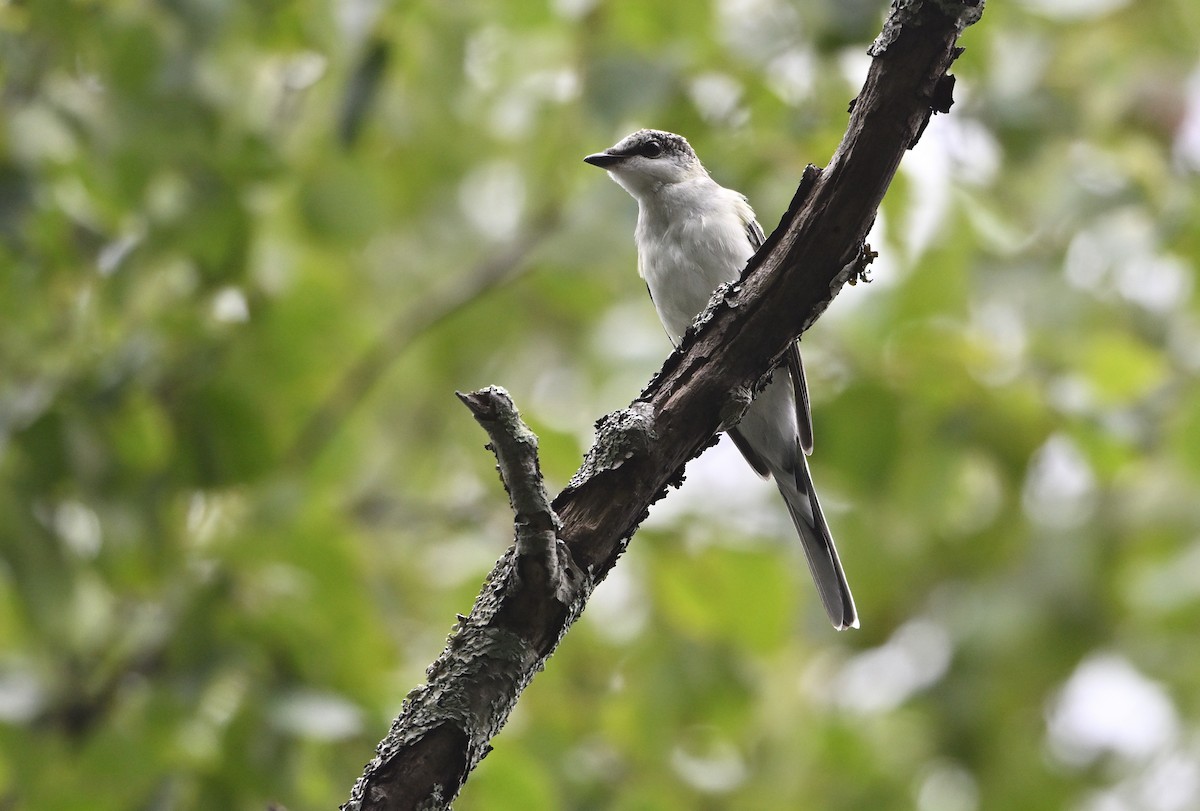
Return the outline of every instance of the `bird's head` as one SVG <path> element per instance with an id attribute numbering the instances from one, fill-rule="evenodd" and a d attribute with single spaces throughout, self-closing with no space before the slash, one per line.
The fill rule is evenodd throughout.
<path id="1" fill-rule="evenodd" d="M 694 150 L 683 136 L 659 130 L 642 129 L 627 136 L 605 151 L 587 156 L 583 161 L 607 170 L 612 178 L 636 198 L 653 194 L 663 187 L 707 175 Z"/>

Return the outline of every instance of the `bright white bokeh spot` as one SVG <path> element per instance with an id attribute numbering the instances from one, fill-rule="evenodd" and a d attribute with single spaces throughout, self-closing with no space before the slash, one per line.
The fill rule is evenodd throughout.
<path id="1" fill-rule="evenodd" d="M 849 47 L 841 50 L 837 56 L 837 65 L 845 83 L 856 92 L 863 87 L 873 60 L 863 47 Z"/>
<path id="2" fill-rule="evenodd" d="M 501 56 L 508 43 L 508 38 L 503 30 L 497 26 L 486 26 L 468 37 L 465 44 L 463 69 L 466 77 L 478 90 L 489 91 L 495 88 L 498 83 Z"/>
<path id="3" fill-rule="evenodd" d="M 1003 162 L 1003 153 L 999 140 L 987 126 L 978 120 L 965 117 L 950 116 L 943 119 L 948 125 L 941 128 L 939 137 L 952 162 L 954 175 L 957 180 L 970 185 L 986 187 L 991 185 L 999 173 Z"/>
<path id="4" fill-rule="evenodd" d="M 1023 488 L 1022 502 L 1026 514 L 1033 522 L 1055 529 L 1066 529 L 1079 526 L 1091 517 L 1096 506 L 1097 486 L 1094 474 L 1084 455 L 1068 437 L 1058 434 L 1050 437 L 1042 447 L 1033 455 Z"/>
<path id="5" fill-rule="evenodd" d="M 1129 187 L 1131 181 L 1125 159 L 1110 150 L 1085 140 L 1076 140 L 1067 150 L 1065 154 L 1069 169 L 1069 178 L 1090 194 L 1099 197 L 1115 197 Z"/>
<path id="6" fill-rule="evenodd" d="M 1105 270 L 1108 263 L 1105 247 L 1094 231 L 1085 231 L 1077 233 L 1068 246 L 1064 261 L 1064 270 L 1067 280 L 1073 285 L 1082 289 L 1095 290 L 1099 288 L 1104 278 Z"/>
<path id="7" fill-rule="evenodd" d="M 566 19 L 573 20 L 578 20 L 585 16 L 598 4 L 598 0 L 552 0 L 552 8 L 558 15 Z"/>
<path id="8" fill-rule="evenodd" d="M 793 5 L 785 0 L 718 0 L 716 7 L 717 24 L 716 31 L 728 50 L 753 64 L 761 64 L 795 47 L 804 41 L 799 16 Z"/>
<path id="9" fill-rule="evenodd" d="M 440 589 L 447 589 L 478 580 L 480 570 L 485 570 L 495 558 L 494 552 L 486 545 L 481 537 L 474 535 L 461 535 L 443 539 L 424 550 L 420 562 L 427 584 Z"/>
<path id="10" fill-rule="evenodd" d="M 671 752 L 670 763 L 673 771 L 685 782 L 697 790 L 711 794 L 719 794 L 729 792 L 745 781 L 747 769 L 741 755 L 735 747 L 725 740 L 717 739 L 676 746 Z"/>
<path id="11" fill-rule="evenodd" d="M 517 165 L 506 161 L 496 161 L 476 168 L 461 183 L 459 189 L 459 206 L 466 220 L 482 236 L 498 241 L 509 239 L 515 235 L 521 220 L 526 198 L 525 184 Z"/>
<path id="12" fill-rule="evenodd" d="M 679 489 L 669 491 L 666 497 L 652 505 L 643 526 L 651 529 L 674 528 L 686 524 L 694 534 L 707 532 L 727 540 L 737 537 L 775 537 L 794 541 L 794 529 L 774 483 L 759 479 L 730 440 L 723 435 L 718 444 L 687 465 L 685 482 Z"/>
<path id="13" fill-rule="evenodd" d="M 359 733 L 363 728 L 362 713 L 358 706 L 341 696 L 333 693 L 314 690 L 296 690 L 281 697 L 272 704 L 270 711 L 271 722 L 276 728 L 300 737 L 329 741 L 349 738 Z"/>
<path id="14" fill-rule="evenodd" d="M 528 409 L 550 428 L 566 433 L 579 432 L 583 427 L 591 428 L 591 421 L 596 416 L 589 410 L 591 391 L 588 379 L 578 367 L 571 366 L 558 359 L 547 358 L 541 372 L 536 374 L 528 394 Z M 593 437 L 589 434 L 580 437 L 584 446 L 590 446 Z"/>
<path id="15" fill-rule="evenodd" d="M 1114 654 L 1095 654 L 1080 664 L 1053 701 L 1048 713 L 1047 730 L 1050 749 L 1058 759 L 1070 765 L 1085 767 L 1103 755 L 1110 754 L 1130 760 L 1145 760 L 1166 748 L 1178 737 L 1180 720 L 1170 697 L 1161 685 L 1145 677 L 1124 658 Z"/>
<path id="16" fill-rule="evenodd" d="M 629 566 L 619 566 L 612 569 L 603 582 L 599 584 L 589 599 L 587 611 L 582 615 L 582 621 L 601 636 L 616 644 L 623 644 L 631 641 L 642 633 L 649 619 L 649 607 L 642 585 Z"/>
<path id="17" fill-rule="evenodd" d="M 1155 760 L 1138 778 L 1131 787 L 1135 802 L 1134 807 L 1146 811 L 1194 811 L 1200 792 L 1200 762 L 1195 753 L 1174 752 Z"/>
<path id="18" fill-rule="evenodd" d="M 951 209 L 954 184 L 986 186 L 994 180 L 1002 165 L 1002 152 L 998 141 L 985 125 L 975 120 L 951 116 L 934 116 L 918 142 L 910 151 L 900 166 L 909 187 L 909 204 L 906 208 L 901 234 L 906 241 L 906 260 L 914 263 L 936 240 Z"/>
<path id="19" fill-rule="evenodd" d="M 949 208 L 951 175 L 950 159 L 942 143 L 944 137 L 940 132 L 945 128 L 947 119 L 935 118 L 901 164 L 900 169 L 908 182 L 909 194 L 901 229 L 901 237 L 906 243 L 906 260 L 913 263 L 925 252 L 940 229 Z"/>
<path id="20" fill-rule="evenodd" d="M 884 645 L 857 654 L 844 664 L 836 678 L 832 680 L 833 700 L 842 707 L 866 714 L 887 712 L 899 706 L 916 693 L 937 683 L 947 672 L 952 658 L 953 648 L 949 635 L 941 625 L 927 619 L 914 619 L 901 626 Z"/>
<path id="21" fill-rule="evenodd" d="M 1180 257 L 1168 254 L 1153 254 L 1147 253 L 1132 257 L 1116 269 L 1115 278 L 1117 291 L 1126 299 L 1151 311 L 1164 312 L 1174 309 L 1191 297 L 1193 269 Z"/>
<path id="22" fill-rule="evenodd" d="M 249 320 L 249 306 L 245 295 L 239 288 L 232 286 L 226 286 L 217 291 L 212 300 L 212 317 L 217 321 L 224 323 L 243 323 Z"/>
<path id="23" fill-rule="evenodd" d="M 1094 227 L 1078 232 L 1069 243 L 1064 262 L 1064 272 L 1068 283 L 1102 297 L 1111 297 L 1113 293 L 1149 311 L 1161 313 L 1179 310 L 1186 306 L 1192 291 L 1194 269 L 1186 260 L 1162 249 L 1158 233 L 1159 225 L 1142 210 L 1122 209 L 1100 219 Z"/>
<path id="24" fill-rule="evenodd" d="M 581 81 L 577 71 L 566 66 L 533 72 L 523 84 L 533 95 L 542 99 L 558 103 L 565 103 L 577 98 L 581 90 Z"/>
<path id="25" fill-rule="evenodd" d="M 283 81 L 286 88 L 293 91 L 306 89 L 314 85 L 325 75 L 329 61 L 324 55 L 314 51 L 302 51 L 287 59 L 283 67 Z"/>
<path id="26" fill-rule="evenodd" d="M 835 305 L 824 312 L 821 322 L 827 329 L 829 325 L 845 323 L 853 331 L 853 325 L 882 300 L 887 300 L 891 294 L 891 289 L 899 286 L 913 273 L 914 266 L 897 258 L 904 252 L 889 238 L 890 234 L 900 229 L 892 229 L 885 213 L 881 208 L 878 213 L 865 241 L 878 253 L 867 269 L 870 283 L 854 286 L 852 296 L 845 287 L 846 295 L 839 295 Z"/>
<path id="27" fill-rule="evenodd" d="M 1194 751 L 1171 751 L 1154 759 L 1143 768 L 1139 768 L 1110 787 L 1089 797 L 1081 807 L 1081 811 L 1195 811 L 1196 798 L 1200 796 L 1200 759 Z"/>
<path id="28" fill-rule="evenodd" d="M 581 89 L 581 79 L 572 61 L 562 48 L 562 43 L 551 36 L 516 37 L 499 25 L 487 25 L 468 36 L 464 50 L 463 71 L 471 87 L 478 92 L 477 101 L 486 109 L 487 130 L 494 136 L 514 141 L 528 138 L 537 128 L 541 109 L 546 103 L 561 104 L 577 98 Z M 555 10 L 563 16 L 587 14 L 592 0 L 567 0 L 556 4 Z"/>
<path id="29" fill-rule="evenodd" d="M 812 94 L 816 72 L 816 60 L 812 51 L 807 48 L 793 48 L 771 60 L 765 68 L 767 84 L 771 91 L 787 104 L 797 105 L 808 99 Z"/>
<path id="30" fill-rule="evenodd" d="M 1025 355 L 1028 344 L 1027 329 L 1021 313 L 1016 307 L 998 300 L 986 300 L 971 307 L 970 329 L 976 339 L 985 345 L 988 350 L 984 359 L 970 361 L 969 370 L 976 378 L 989 385 L 1000 386 L 1013 382 L 1021 373 L 1024 368 Z"/>
<path id="31" fill-rule="evenodd" d="M 143 236 L 139 229 L 119 237 L 104 245 L 100 250 L 97 256 L 97 269 L 102 276 L 110 276 L 116 271 L 137 245 L 141 243 Z"/>
<path id="32" fill-rule="evenodd" d="M 733 125 L 744 123 L 748 117 L 748 112 L 739 106 L 743 92 L 741 84 L 734 78 L 726 74 L 708 71 L 694 78 L 689 85 L 689 94 L 693 103 L 704 119 L 711 122 L 723 122 Z"/>
<path id="33" fill-rule="evenodd" d="M 77 149 L 76 139 L 65 117 L 59 114 L 47 105 L 35 104 L 15 105 L 7 117 L 7 146 L 16 158 L 34 164 L 43 162 L 64 164 L 74 159 Z"/>
<path id="34" fill-rule="evenodd" d="M 999 30 L 995 31 L 990 47 L 990 61 L 994 68 L 988 72 L 988 80 L 993 93 L 1003 102 L 1021 103 L 1028 100 L 1043 83 L 1051 60 L 1056 52 L 1048 38 L 1023 27 L 1018 33 L 1009 33 Z"/>
<path id="35" fill-rule="evenodd" d="M 46 697 L 42 681 L 30 670 L 9 669 L 0 672 L 0 722 L 22 724 L 35 718 L 43 707 Z"/>
<path id="36" fill-rule="evenodd" d="M 332 11 L 344 37 L 349 42 L 357 44 L 363 42 L 371 32 L 383 8 L 383 0 L 339 0 L 333 7 Z"/>
<path id="37" fill-rule="evenodd" d="M 1189 76 L 1186 86 L 1186 96 L 1182 121 L 1177 129 L 1173 151 L 1176 159 L 1186 167 L 1200 173 L 1200 65 L 1198 65 Z"/>
<path id="38" fill-rule="evenodd" d="M 102 542 L 102 531 L 99 517 L 91 508 L 78 501 L 66 500 L 55 509 L 53 519 L 54 529 L 67 548 L 80 558 L 93 559 L 99 553 Z"/>
<path id="39" fill-rule="evenodd" d="M 1089 379 L 1079 374 L 1064 374 L 1056 377 L 1047 383 L 1045 390 L 1046 401 L 1054 408 L 1062 413 L 1078 415 L 1090 413 L 1097 407 L 1097 396 L 1094 385 Z"/>
<path id="40" fill-rule="evenodd" d="M 916 797 L 917 811 L 976 811 L 979 806 L 979 791 L 977 783 L 971 773 L 961 766 L 952 762 L 938 762 L 929 767 L 921 777 L 917 786 Z"/>
<path id="41" fill-rule="evenodd" d="M 516 79 L 509 88 L 495 96 L 494 104 L 488 118 L 489 128 L 496 136 L 515 141 L 528 137 L 538 125 L 540 107 L 547 103 L 560 104 L 573 100 L 579 95 L 581 85 L 579 75 L 574 69 L 559 66 L 532 71 Z"/>
<path id="42" fill-rule="evenodd" d="M 644 362 L 656 368 L 666 354 L 670 345 L 666 333 L 654 317 L 652 304 L 643 297 L 637 301 L 621 302 L 607 309 L 594 329 L 589 342 L 593 351 L 597 356 L 612 360 L 621 365 L 637 362 Z"/>

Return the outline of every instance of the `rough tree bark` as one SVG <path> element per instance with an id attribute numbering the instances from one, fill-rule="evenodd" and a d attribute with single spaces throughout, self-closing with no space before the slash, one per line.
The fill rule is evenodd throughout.
<path id="1" fill-rule="evenodd" d="M 869 51 L 874 58 L 866 83 L 853 104 L 846 134 L 825 170 L 808 166 L 787 214 L 736 284 L 721 288 L 681 344 L 633 404 L 598 421 L 596 441 L 568 486 L 550 503 L 537 466 L 536 443 L 503 390 L 492 388 L 460 396 L 489 435 L 516 518 L 516 540 L 488 576 L 469 616 L 460 617 L 444 651 L 426 672 L 427 682 L 413 691 L 343 807 L 351 811 L 447 808 L 506 720 L 521 693 L 582 610 L 593 588 L 610 571 L 653 502 L 682 477 L 684 466 L 740 417 L 752 391 L 789 343 L 809 327 L 853 274 L 877 209 L 905 150 L 916 142 L 934 112 L 948 112 L 954 80 L 946 72 L 959 53 L 958 36 L 982 14 L 983 0 L 894 0 L 883 30 Z"/>

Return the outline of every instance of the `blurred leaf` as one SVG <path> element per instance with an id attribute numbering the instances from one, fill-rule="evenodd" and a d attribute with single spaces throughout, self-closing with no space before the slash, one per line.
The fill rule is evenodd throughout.
<path id="1" fill-rule="evenodd" d="M 1087 375 L 1104 402 L 1124 402 L 1146 394 L 1162 383 L 1167 372 L 1165 360 L 1160 353 L 1144 345 L 1127 335 L 1110 333 L 1103 333 L 1091 337 L 1082 348 L 1081 368 Z"/>
<path id="2" fill-rule="evenodd" d="M 793 623 L 794 599 L 790 586 L 794 579 L 779 564 L 778 556 L 771 552 L 760 553 L 713 548 L 707 548 L 688 560 L 656 568 L 653 590 L 661 609 L 684 633 L 746 647 L 756 651 L 767 651 L 782 643 Z"/>
<path id="3" fill-rule="evenodd" d="M 512 535 L 512 519 L 479 430 L 453 399 L 454 390 L 505 384 L 539 434 L 549 483 L 562 484 L 581 460 L 597 417 L 632 400 L 668 350 L 634 266 L 634 201 L 579 158 L 644 125 L 685 133 L 717 181 L 750 195 L 763 224 L 778 223 L 805 163 L 825 164 L 839 142 L 885 4 L 499 2 L 397 5 L 286 0 L 255 4 L 177 0 L 165 4 L 50 2 L 0 5 L 0 613 L 0 803 L 22 808 L 253 809 L 335 807 Z M 466 808 L 954 808 L 1146 807 L 1189 766 L 1198 723 L 1200 591 L 1194 576 L 1200 509 L 1195 280 L 1200 254 L 1194 3 L 996 4 L 964 35 L 954 111 L 933 121 L 887 196 L 873 242 L 875 283 L 845 289 L 804 342 L 817 414 L 813 473 L 864 618 L 861 632 L 834 634 L 822 617 L 785 515 L 765 484 L 762 516 L 665 511 L 637 537 L 598 602 L 532 685 L 458 804 Z M 1115 657 L 1164 693 L 1171 734 L 1140 759 L 1105 750 L 1087 761 L 1061 751 L 1050 721 L 1065 684 L 1095 655 Z M 934 684 L 903 693 L 904 628 L 945 636 L 950 662 Z M 1096 700 L 1084 720 L 1134 737 L 1148 716 Z M 319 451 L 287 455 L 316 411 L 335 415 Z M 693 505 L 743 480 L 694 475 L 683 485 Z M 369 360 L 374 375 L 348 398 L 343 375 Z"/>

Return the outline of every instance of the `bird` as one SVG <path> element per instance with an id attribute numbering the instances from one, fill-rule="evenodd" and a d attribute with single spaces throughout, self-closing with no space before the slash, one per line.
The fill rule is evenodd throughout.
<path id="1" fill-rule="evenodd" d="M 738 279 L 751 256 L 762 246 L 766 238 L 745 195 L 715 183 L 684 136 L 660 130 L 641 129 L 625 137 L 606 150 L 583 157 L 586 163 L 607 170 L 609 176 L 638 202 L 638 215 L 635 236 L 639 273 L 647 287 L 658 316 L 673 345 L 678 347 L 692 321 L 706 306 L 715 288 Z M 804 372 L 797 343 L 792 341 L 770 383 L 757 395 L 737 425 L 726 432 L 752 468 L 763 478 L 773 478 L 800 537 L 803 552 L 823 606 L 835 629 L 858 628 L 857 611 L 827 522 L 816 495 L 807 459 L 813 448 L 812 421 Z"/>

